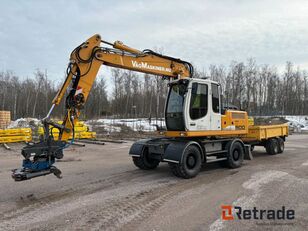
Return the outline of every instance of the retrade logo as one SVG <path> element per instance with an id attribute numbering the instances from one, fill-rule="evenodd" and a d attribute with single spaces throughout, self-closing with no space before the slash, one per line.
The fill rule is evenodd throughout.
<path id="1" fill-rule="evenodd" d="M 291 209 L 286 209 L 285 206 L 282 206 L 281 209 L 258 209 L 257 207 L 253 207 L 253 209 L 243 209 L 241 206 L 223 205 L 221 207 L 221 214 L 222 220 L 233 220 L 237 219 L 242 220 L 269 220 L 273 221 L 278 220 L 294 220 L 295 218 L 295 210 Z"/>
<path id="2" fill-rule="evenodd" d="M 234 218 L 232 214 L 232 206 L 230 205 L 223 205 L 221 206 L 222 212 L 222 220 L 234 220 Z"/>

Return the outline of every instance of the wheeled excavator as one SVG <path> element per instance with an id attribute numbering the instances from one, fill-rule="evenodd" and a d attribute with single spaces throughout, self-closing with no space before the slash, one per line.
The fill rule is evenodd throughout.
<path id="1" fill-rule="evenodd" d="M 63 150 L 74 142 L 75 126 L 83 109 L 99 70 L 102 65 L 156 75 L 169 80 L 168 85 L 169 89 L 165 109 L 166 131 L 160 131 L 161 137 L 139 140 L 132 145 L 129 152 L 134 164 L 139 168 L 145 170 L 155 169 L 162 162 L 167 162 L 174 175 L 184 178 L 192 178 L 198 174 L 202 164 L 217 160 L 222 161 L 232 168 L 240 167 L 244 159 L 252 159 L 251 152 L 252 147 L 256 145 L 265 146 L 267 151 L 272 155 L 283 151 L 285 137 L 289 134 L 286 126 L 280 126 L 272 129 L 275 133 L 265 137 L 257 136 L 260 132 L 250 132 L 259 127 L 249 126 L 247 111 L 223 110 L 220 84 L 207 78 L 193 78 L 193 67 L 189 62 L 176 58 L 160 54 L 148 49 L 142 51 L 129 47 L 118 41 L 111 43 L 103 40 L 100 35 L 96 34 L 75 48 L 71 53 L 65 80 L 52 102 L 52 105 L 47 115 L 42 120 L 44 135 L 38 143 L 28 143 L 21 151 L 23 158 L 22 167 L 12 171 L 12 176 L 15 181 L 22 181 L 41 176 L 52 174 L 61 179 L 61 171 L 54 165 L 57 159 L 64 158 Z M 51 120 L 53 109 L 65 99 L 65 115 L 61 125 Z M 56 141 L 53 137 L 53 129 L 59 129 L 59 137 Z M 73 138 L 69 141 L 71 134 Z"/>

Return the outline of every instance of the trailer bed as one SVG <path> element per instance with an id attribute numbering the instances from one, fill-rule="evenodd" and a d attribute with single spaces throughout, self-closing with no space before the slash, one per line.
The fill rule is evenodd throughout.
<path id="1" fill-rule="evenodd" d="M 284 137 L 288 136 L 289 132 L 287 123 L 283 124 L 275 125 L 253 126 L 249 126 L 248 130 L 248 134 L 243 136 L 242 139 L 247 142 L 260 141 L 258 142 L 267 140 L 271 138 L 278 137 Z"/>

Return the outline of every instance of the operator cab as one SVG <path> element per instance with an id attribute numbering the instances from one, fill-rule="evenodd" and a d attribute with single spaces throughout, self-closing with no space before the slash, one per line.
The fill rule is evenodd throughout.
<path id="1" fill-rule="evenodd" d="M 221 130 L 221 101 L 220 97 L 221 87 L 217 82 L 207 79 L 189 78 L 191 79 L 181 79 L 169 83 L 169 91 L 166 106 L 165 115 L 167 130 L 172 131 L 196 131 Z"/>

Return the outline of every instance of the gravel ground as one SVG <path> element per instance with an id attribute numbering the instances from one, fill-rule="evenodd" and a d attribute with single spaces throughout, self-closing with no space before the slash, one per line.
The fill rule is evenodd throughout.
<path id="1" fill-rule="evenodd" d="M 0 230 L 179 230 L 307 230 L 308 224 L 308 135 L 291 135 L 286 144 L 285 153 L 274 156 L 267 155 L 263 148 L 257 147 L 254 152 L 254 160 L 245 162 L 240 169 L 226 169 L 215 163 L 204 166 L 201 173 L 195 179 L 185 180 L 176 178 L 170 172 L 167 164 L 162 163 L 157 170 L 147 171 L 136 169 L 127 153 L 131 142 L 120 144 L 108 143 L 104 146 L 87 144 L 86 147 L 73 147 L 66 151 L 64 161 L 56 163 L 63 173 L 63 179 L 60 180 L 51 175 L 22 182 L 14 182 L 10 176 L 10 170 L 19 166 L 22 159 L 19 153 L 22 146 L 15 144 L 10 152 L 0 147 Z M 244 209 L 251 209 L 255 206 L 260 209 L 278 209 L 284 206 L 289 209 L 295 210 L 295 219 L 291 221 L 274 222 L 255 220 L 243 220 L 221 221 L 221 205 L 227 205 L 240 206 Z"/>

